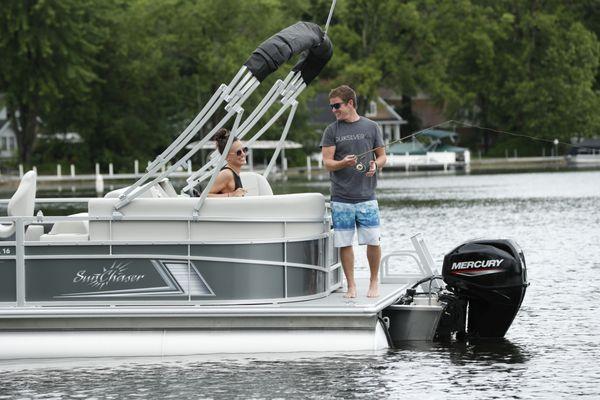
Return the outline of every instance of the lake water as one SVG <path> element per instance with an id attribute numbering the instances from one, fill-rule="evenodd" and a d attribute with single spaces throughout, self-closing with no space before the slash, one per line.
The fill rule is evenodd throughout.
<path id="1" fill-rule="evenodd" d="M 436 261 L 440 262 L 444 254 L 465 241 L 477 237 L 514 239 L 521 245 L 526 256 L 530 285 L 521 309 L 503 342 L 458 344 L 417 343 L 389 351 L 370 353 L 275 354 L 244 356 L 233 355 L 160 359 L 76 360 L 27 363 L 11 362 L 0 364 L 0 399 L 355 399 L 463 399 L 467 398 L 506 399 L 600 398 L 600 281 L 596 275 L 600 273 L 600 171 L 455 176 L 451 175 L 413 176 L 386 174 L 379 184 L 379 196 L 383 227 L 382 252 L 409 248 L 409 237 L 419 232 L 425 236 Z M 327 181 L 314 180 L 310 182 L 290 181 L 274 185 L 277 193 L 309 190 L 327 192 Z M 357 251 L 358 274 L 368 273 L 363 251 Z"/>

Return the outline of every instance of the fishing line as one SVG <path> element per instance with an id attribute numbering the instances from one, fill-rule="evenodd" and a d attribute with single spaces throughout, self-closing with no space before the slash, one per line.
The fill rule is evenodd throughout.
<path id="1" fill-rule="evenodd" d="M 557 139 L 552 140 L 548 139 L 541 138 L 529 135 L 522 134 L 506 131 L 490 128 L 483 127 L 472 124 L 459 121 L 455 120 L 450 120 L 446 122 L 458 124 L 469 127 L 485 130 L 497 133 L 506 134 L 518 137 L 528 138 L 528 139 L 537 141 L 550 143 L 555 145 L 562 144 L 575 147 L 583 148 L 587 148 L 589 146 L 578 146 L 578 145 L 560 141 Z"/>
<path id="2" fill-rule="evenodd" d="M 373 152 L 378 149 L 388 147 L 396 143 L 400 143 L 417 136 L 423 133 L 436 128 L 454 124 L 469 127 L 501 134 L 505 134 L 517 137 L 525 138 L 536 141 L 549 143 L 555 145 L 561 144 L 577 148 L 586 148 L 596 150 L 596 147 L 585 146 L 564 142 L 557 139 L 551 140 L 537 137 L 529 135 L 512 132 L 496 129 L 484 127 L 456 120 L 448 120 L 443 122 L 421 130 L 415 132 L 407 136 L 388 143 L 386 145 L 378 147 L 356 155 L 358 161 L 363 158 L 368 154 Z M 357 162 L 356 167 L 357 170 L 362 172 L 366 167 L 362 162 Z"/>
<path id="3" fill-rule="evenodd" d="M 402 142 L 406 140 L 416 136 L 422 133 L 445 125 L 453 120 L 449 120 L 415 132 L 410 135 L 406 136 L 403 138 L 390 142 L 383 146 L 380 146 L 362 153 L 356 155 L 357 163 L 355 167 L 357 171 L 362 172 L 367 167 L 363 163 L 358 161 L 363 158 L 368 154 L 373 152 L 378 149 L 387 147 L 393 144 Z"/>

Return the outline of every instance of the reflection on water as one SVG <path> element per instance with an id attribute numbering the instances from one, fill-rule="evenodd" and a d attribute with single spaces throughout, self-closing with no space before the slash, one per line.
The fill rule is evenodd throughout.
<path id="1" fill-rule="evenodd" d="M 450 359 L 454 364 L 459 365 L 469 362 L 484 362 L 493 363 L 520 364 L 528 361 L 529 357 L 526 350 L 522 349 L 519 345 L 512 343 L 510 340 L 504 339 L 497 341 L 485 341 L 481 340 L 477 341 L 461 342 L 455 342 L 442 345 L 435 349 L 449 351 Z"/>
<path id="2" fill-rule="evenodd" d="M 411 343 L 387 352 L 340 354 L 312 354 L 194 357 L 169 359 L 52 361 L 43 364 L 18 362 L 0 364 L 0 399 L 24 398 L 173 399 L 211 398 L 216 399 L 246 398 L 339 399 L 359 398 L 376 399 L 419 398 L 438 399 L 491 398 L 600 398 L 600 343 L 598 327 L 600 323 L 600 247 L 600 172 L 561 172 L 557 173 L 410 177 L 388 174 L 379 183 L 382 222 L 382 247 L 384 253 L 407 248 L 409 237 L 418 232 L 424 233 L 436 261 L 440 262 L 444 254 L 461 243 L 474 237 L 513 238 L 521 245 L 526 255 L 530 285 L 521 309 L 503 342 Z M 327 182 L 314 179 L 310 182 L 289 181 L 275 185 L 275 192 L 327 191 Z M 363 250 L 357 252 L 357 274 L 368 274 Z"/>
<path id="3" fill-rule="evenodd" d="M 235 398 L 271 398 L 300 399 L 311 398 L 334 399 L 367 398 L 373 399 L 392 398 L 416 398 L 429 391 L 427 398 L 448 398 L 455 394 L 459 397 L 473 379 L 483 386 L 477 389 L 494 397 L 494 386 L 501 384 L 494 379 L 504 379 L 504 374 L 520 370 L 516 365 L 527 361 L 518 347 L 507 341 L 494 345 L 411 345 L 404 348 L 370 354 L 359 353 L 322 355 L 296 354 L 239 358 L 223 357 L 133 361 L 112 361 L 78 364 L 12 370 L 0 373 L 1 385 L 4 393 L 24 398 L 95 398 L 185 399 L 192 398 L 230 399 Z M 482 374 L 489 375 L 484 381 Z"/>

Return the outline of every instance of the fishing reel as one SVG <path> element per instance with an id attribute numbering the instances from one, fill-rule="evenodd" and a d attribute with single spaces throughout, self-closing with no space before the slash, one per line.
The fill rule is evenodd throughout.
<path id="1" fill-rule="evenodd" d="M 356 171 L 360 173 L 367 173 L 370 169 L 370 161 L 366 162 L 358 162 L 357 160 L 357 164 L 355 166 Z"/>
<path id="2" fill-rule="evenodd" d="M 370 171 L 371 165 L 371 161 L 375 161 L 366 156 L 373 151 L 372 150 L 365 153 L 360 154 L 356 156 L 356 163 L 354 167 L 357 172 L 362 173 L 367 173 Z"/>

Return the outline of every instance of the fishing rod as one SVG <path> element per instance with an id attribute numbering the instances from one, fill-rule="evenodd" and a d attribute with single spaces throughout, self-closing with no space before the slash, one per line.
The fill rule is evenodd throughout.
<path id="1" fill-rule="evenodd" d="M 373 152 L 378 149 L 385 148 L 391 146 L 392 144 L 399 143 L 416 136 L 420 134 L 429 130 L 432 130 L 438 127 L 441 127 L 447 124 L 453 120 L 449 120 L 443 122 L 421 130 L 415 132 L 407 136 L 388 143 L 383 146 L 380 146 L 367 151 L 356 155 L 357 163 L 355 167 L 360 173 L 365 169 L 365 165 L 361 162 L 357 161 L 363 158 L 368 154 Z"/>
<path id="2" fill-rule="evenodd" d="M 388 147 L 396 143 L 400 143 L 430 130 L 448 125 L 454 124 L 472 128 L 494 132 L 494 133 L 505 134 L 518 137 L 521 137 L 536 141 L 549 143 L 555 145 L 561 144 L 577 148 L 597 149 L 595 147 L 585 146 L 564 142 L 557 139 L 551 140 L 523 134 L 485 127 L 480 126 L 456 120 L 448 120 L 443 122 L 421 130 L 415 132 L 405 137 L 393 141 L 386 144 L 356 155 L 357 160 L 364 158 L 368 154 L 373 152 L 378 149 Z M 365 169 L 365 165 L 361 162 L 357 162 L 356 167 L 355 167 L 358 171 L 362 171 Z"/>

